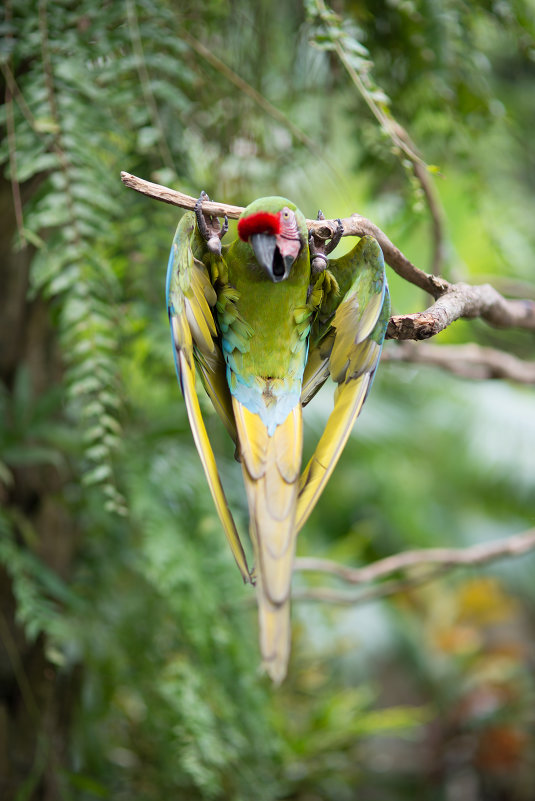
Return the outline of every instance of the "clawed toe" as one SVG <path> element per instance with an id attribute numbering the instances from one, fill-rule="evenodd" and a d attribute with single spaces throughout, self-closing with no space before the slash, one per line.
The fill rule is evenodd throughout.
<path id="1" fill-rule="evenodd" d="M 325 247 L 325 254 L 330 254 L 335 248 L 339 243 L 343 235 L 344 230 L 343 225 L 340 218 L 337 218 L 337 226 L 336 230 L 331 238 L 328 242 Z"/>
<path id="2" fill-rule="evenodd" d="M 337 222 L 337 226 L 335 231 L 329 240 L 324 240 L 319 237 L 316 237 L 311 230 L 309 237 L 309 247 L 311 263 L 311 268 L 314 275 L 326 269 L 328 262 L 327 256 L 332 252 L 339 243 L 343 235 L 344 229 L 341 221 L 338 217 Z M 317 220 L 325 220 L 323 213 L 320 209 L 317 215 Z"/>
<path id="3" fill-rule="evenodd" d="M 228 219 L 225 214 L 223 225 L 221 225 L 217 216 L 209 215 L 204 213 L 202 207 L 204 202 L 210 200 L 208 194 L 202 190 L 194 208 L 199 231 L 207 243 L 207 249 L 213 253 L 221 254 L 221 241 L 228 230 Z"/>

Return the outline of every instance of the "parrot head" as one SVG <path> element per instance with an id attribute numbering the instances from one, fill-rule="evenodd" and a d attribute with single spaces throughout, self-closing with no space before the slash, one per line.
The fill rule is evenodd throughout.
<path id="1" fill-rule="evenodd" d="M 238 234 L 241 240 L 248 243 L 254 252 L 256 260 L 273 282 L 280 282 L 288 277 L 292 266 L 298 257 L 307 239 L 307 231 L 305 218 L 292 202 L 282 197 L 267 197 L 255 201 L 244 210 L 238 222 Z"/>

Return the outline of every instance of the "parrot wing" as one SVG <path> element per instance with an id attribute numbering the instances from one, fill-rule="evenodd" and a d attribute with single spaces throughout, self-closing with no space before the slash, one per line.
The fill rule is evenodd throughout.
<path id="1" fill-rule="evenodd" d="M 194 439 L 217 511 L 236 562 L 245 581 L 252 582 L 245 555 L 221 482 L 212 448 L 205 427 L 195 386 L 195 364 L 197 364 L 206 390 L 215 408 L 236 442 L 237 437 L 231 399 L 225 376 L 225 364 L 218 341 L 218 334 L 212 310 L 218 299 L 204 263 L 198 257 L 203 254 L 204 243 L 196 227 L 195 215 L 189 211 L 182 217 L 174 237 L 169 258 L 166 285 L 166 296 L 176 370 L 185 401 L 188 416 Z"/>
<path id="2" fill-rule="evenodd" d="M 322 309 L 311 333 L 311 345 L 303 379 L 301 401 L 304 406 L 311 399 L 330 375 L 337 384 L 334 407 L 315 451 L 300 479 L 299 494 L 296 518 L 296 531 L 300 530 L 309 516 L 334 469 L 369 391 L 380 356 L 390 314 L 390 303 L 382 252 L 375 238 L 365 235 L 347 256 L 329 262 L 329 269 L 337 280 L 341 290 L 338 298 L 330 298 Z"/>

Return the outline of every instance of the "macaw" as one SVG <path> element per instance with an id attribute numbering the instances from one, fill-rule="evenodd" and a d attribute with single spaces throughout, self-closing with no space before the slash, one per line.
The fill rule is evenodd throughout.
<path id="1" fill-rule="evenodd" d="M 336 234 L 327 243 L 308 234 L 306 219 L 293 202 L 281 197 L 260 198 L 245 208 L 238 222 L 238 237 L 228 247 L 221 244 L 229 224 L 203 213 L 202 204 L 209 197 L 203 192 L 193 212 L 186 212 L 178 224 L 168 263 L 166 295 L 176 369 L 194 438 L 221 523 L 243 580 L 256 584 L 259 616 L 260 647 L 264 668 L 277 685 L 286 675 L 290 649 L 290 587 L 297 537 L 331 475 L 369 391 L 380 355 L 390 312 L 390 304 L 382 251 L 374 238 L 365 235 L 348 254 L 337 259 L 327 258 L 344 231 L 340 220 Z M 255 559 L 255 575 L 251 572 L 223 489 L 196 392 L 196 368 L 207 393 L 234 442 L 242 468 L 250 519 L 250 533 Z M 334 407 L 315 451 L 301 475 L 303 432 L 301 411 L 330 376 L 336 384 Z"/>

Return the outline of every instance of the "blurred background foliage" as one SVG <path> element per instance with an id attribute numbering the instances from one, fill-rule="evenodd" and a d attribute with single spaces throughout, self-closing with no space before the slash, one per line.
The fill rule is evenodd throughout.
<path id="1" fill-rule="evenodd" d="M 287 194 L 311 217 L 320 207 L 327 217 L 359 212 L 376 222 L 417 265 L 429 268 L 433 241 L 428 206 L 408 160 L 374 118 L 335 51 L 339 43 L 372 101 L 405 128 L 432 171 L 445 225 L 444 275 L 455 280 L 489 281 L 503 292 L 533 298 L 535 6 L 532 0 L 385 0 L 336 2 L 334 18 L 322 1 L 126 0 L 122 2 L 7 0 L 0 13 L 2 216 L 0 491 L 0 793 L 4 799 L 288 799 L 322 801 L 430 798 L 447 801 L 531 801 L 535 795 L 534 558 L 529 556 L 485 569 L 458 571 L 374 603 L 344 607 L 301 601 L 294 604 L 294 642 L 289 678 L 277 691 L 259 674 L 255 607 L 232 562 L 205 485 L 174 375 L 163 298 L 164 270 L 178 211 L 129 192 L 119 183 L 120 170 L 232 203 L 245 204 L 259 195 Z M 413 547 L 464 546 L 519 532 L 534 526 L 535 424 L 532 390 L 503 383 L 462 381 L 437 370 L 385 362 L 338 470 L 300 538 L 299 551 L 357 565 Z M 452 343 L 474 341 L 530 358 L 534 336 L 524 331 L 498 332 L 479 322 L 457 322 L 437 339 Z M 230 500 L 242 529 L 246 524 L 245 498 L 230 442 L 203 401 Z M 389 272 L 395 312 L 416 311 L 428 304 L 421 292 Z M 331 406 L 329 387 L 308 409 L 305 432 L 311 449 Z M 299 573 L 294 582 L 301 591 L 327 582 Z"/>

